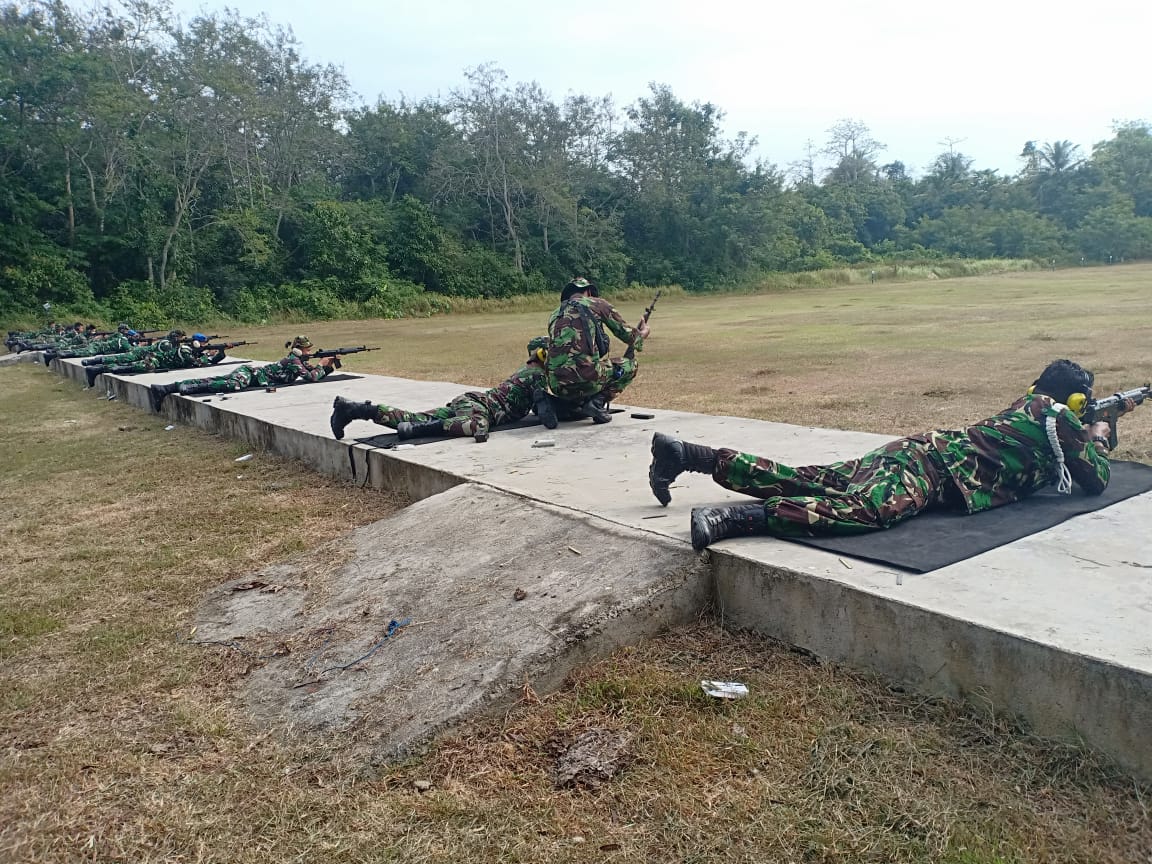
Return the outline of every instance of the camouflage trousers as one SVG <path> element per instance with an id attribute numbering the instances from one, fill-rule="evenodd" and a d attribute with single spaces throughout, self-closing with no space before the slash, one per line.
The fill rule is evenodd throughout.
<path id="1" fill-rule="evenodd" d="M 150 352 L 142 348 L 135 348 L 128 351 L 117 354 L 107 354 L 103 356 L 103 365 L 125 365 L 141 361 L 149 356 Z"/>
<path id="2" fill-rule="evenodd" d="M 633 358 L 595 358 L 581 356 L 562 366 L 547 370 L 546 379 L 549 391 L 552 395 L 561 400 L 580 403 L 601 392 L 609 402 L 618 397 L 628 385 L 634 381 L 638 371 L 638 362 Z"/>
<path id="3" fill-rule="evenodd" d="M 556 366 L 549 365 L 546 371 L 546 381 L 549 392 L 558 399 L 574 402 L 582 402 L 602 391 L 609 382 L 613 373 L 613 368 L 609 358 L 580 354 L 563 358 L 563 363 Z"/>
<path id="4" fill-rule="evenodd" d="M 938 453 L 922 438 L 904 438 L 855 459 L 824 465 L 792 467 L 764 458 L 728 449 L 719 450 L 713 477 L 717 483 L 736 492 L 763 499 L 769 534 L 782 537 L 857 534 L 890 527 L 927 509 L 949 506 L 948 485 L 950 478 Z"/>
<path id="5" fill-rule="evenodd" d="M 146 355 L 139 359 L 125 363 L 116 362 L 112 363 L 105 359 L 104 365 L 116 365 L 120 367 L 125 371 L 136 372 L 148 372 L 163 371 L 182 367 L 169 365 L 166 362 L 166 358 L 162 358 L 154 354 Z"/>
<path id="6" fill-rule="evenodd" d="M 236 367 L 227 375 L 182 381 L 181 383 L 206 388 L 207 392 L 217 393 L 241 391 L 251 386 L 268 386 L 272 382 L 262 367 L 249 365 L 241 365 Z"/>
<path id="7" fill-rule="evenodd" d="M 67 354 L 73 357 L 91 357 L 95 356 L 117 354 L 121 356 L 132 356 L 130 353 L 134 347 L 126 340 L 111 340 L 96 342 L 84 347 L 74 348 L 65 348 L 57 349 L 63 354 Z"/>
<path id="8" fill-rule="evenodd" d="M 638 362 L 633 358 L 613 358 L 611 362 L 612 366 L 612 374 L 609 381 L 601 391 L 608 402 L 612 402 L 621 395 L 624 390 L 634 381 L 638 372 Z"/>
<path id="9" fill-rule="evenodd" d="M 465 394 L 453 400 L 445 406 L 421 412 L 413 412 L 379 403 L 375 423 L 394 429 L 402 422 L 419 423 L 441 420 L 445 435 L 455 437 L 465 437 L 486 434 L 496 425 L 487 406 Z"/>

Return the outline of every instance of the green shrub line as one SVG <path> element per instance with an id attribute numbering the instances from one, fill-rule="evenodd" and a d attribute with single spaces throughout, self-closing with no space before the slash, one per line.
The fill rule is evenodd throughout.
<path id="1" fill-rule="evenodd" d="M 214 306 L 212 289 L 175 285 L 161 293 L 147 282 L 122 283 L 105 301 L 54 305 L 50 315 L 57 321 L 89 320 L 109 328 L 122 320 L 138 328 L 160 328 L 175 324 L 205 328 L 228 324 L 263 325 L 292 324 L 321 320 L 363 320 L 431 317 L 446 314 L 547 311 L 556 307 L 557 295 L 549 290 L 493 298 L 448 296 L 426 291 L 416 284 L 399 281 L 380 286 L 368 300 L 340 300 L 331 279 L 308 281 L 279 286 L 274 290 L 240 290 L 233 295 L 233 308 L 227 312 Z M 1042 265 L 1029 259 L 943 259 L 886 261 L 800 272 L 766 274 L 740 282 L 690 291 L 679 285 L 649 286 L 637 284 L 603 288 L 603 296 L 616 303 L 649 301 L 658 289 L 666 299 L 721 294 L 746 295 L 827 288 L 883 282 L 909 282 L 938 280 L 1040 270 Z M 45 319 L 22 314 L 0 320 L 6 330 L 34 329 Z"/>

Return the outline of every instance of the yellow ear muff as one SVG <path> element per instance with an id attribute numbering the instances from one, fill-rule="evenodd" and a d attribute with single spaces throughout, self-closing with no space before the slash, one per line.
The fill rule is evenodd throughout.
<path id="1" fill-rule="evenodd" d="M 534 353 L 536 359 L 542 364 L 546 362 L 547 354 L 546 350 L 543 348 L 537 348 Z"/>
<path id="2" fill-rule="evenodd" d="M 1083 415 L 1089 400 L 1086 394 L 1077 392 L 1070 394 L 1065 404 L 1075 414 L 1079 417 Z M 1028 388 L 1027 395 L 1032 395 L 1036 387 L 1033 386 Z"/>

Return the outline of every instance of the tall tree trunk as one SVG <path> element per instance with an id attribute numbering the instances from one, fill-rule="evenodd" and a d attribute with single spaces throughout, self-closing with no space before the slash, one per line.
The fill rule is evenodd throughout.
<path id="1" fill-rule="evenodd" d="M 65 182 L 68 222 L 68 244 L 70 247 L 75 245 L 75 211 L 73 197 L 71 174 L 71 164 L 70 157 L 66 156 Z"/>

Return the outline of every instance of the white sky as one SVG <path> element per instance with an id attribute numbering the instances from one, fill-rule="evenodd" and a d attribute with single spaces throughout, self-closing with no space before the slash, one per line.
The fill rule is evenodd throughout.
<path id="1" fill-rule="evenodd" d="M 902 160 L 915 175 L 945 149 L 945 138 L 962 139 L 954 147 L 975 160 L 974 168 L 1016 173 L 1023 142 L 1068 139 L 1089 153 L 1093 144 L 1111 136 L 1114 121 L 1152 119 L 1152 97 L 1148 90 L 1152 9 L 1150 0 L 1096 0 L 1088 4 L 1025 2 L 1021 0 L 906 0 L 706 3 L 681 0 L 593 0 L 564 4 L 541 0 L 423 0 L 229 0 L 173 0 L 173 10 L 186 19 L 200 10 L 229 7 L 291 27 L 309 61 L 340 65 L 363 103 L 443 94 L 464 83 L 464 69 L 491 61 L 507 71 L 509 82 L 536 81 L 558 102 L 571 91 L 592 96 L 611 94 L 618 109 L 647 94 L 649 81 L 668 84 L 681 101 L 710 101 L 726 112 L 725 133 L 745 131 L 759 139 L 758 155 L 783 169 L 802 157 L 807 139 L 822 147 L 830 127 L 841 118 L 860 119 L 887 148 L 878 161 Z"/>

